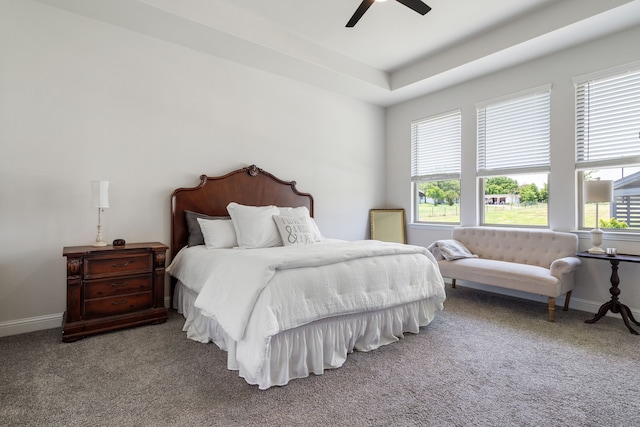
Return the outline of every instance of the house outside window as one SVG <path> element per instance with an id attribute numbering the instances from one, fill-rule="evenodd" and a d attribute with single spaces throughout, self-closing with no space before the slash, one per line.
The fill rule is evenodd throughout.
<path id="1" fill-rule="evenodd" d="M 481 196 L 479 200 L 481 217 L 480 223 L 487 225 L 535 226 L 548 227 L 548 175 L 550 171 L 550 97 L 551 85 L 539 88 L 478 104 L 477 109 L 478 160 L 477 173 L 480 182 Z"/>
<path id="2" fill-rule="evenodd" d="M 640 61 L 632 64 L 574 79 L 576 90 L 576 169 L 578 173 L 580 228 L 591 229 L 595 227 L 595 204 L 585 204 L 582 197 L 584 181 L 598 179 L 613 180 L 613 198 L 611 203 L 599 203 L 599 226 L 610 231 L 640 231 Z"/>
<path id="3" fill-rule="evenodd" d="M 461 114 L 460 109 L 435 116 L 413 121 L 411 125 L 411 157 L 412 163 L 411 176 L 414 195 L 414 210 L 413 214 L 414 222 L 460 224 L 460 184 L 461 162 Z"/>

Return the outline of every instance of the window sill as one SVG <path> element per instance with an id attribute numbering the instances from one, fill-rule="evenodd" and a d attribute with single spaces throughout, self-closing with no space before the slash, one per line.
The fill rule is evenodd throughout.
<path id="1" fill-rule="evenodd" d="M 456 227 L 461 225 L 457 223 L 444 223 L 440 224 L 434 223 L 409 223 L 408 226 L 410 229 L 431 230 L 449 230 Z"/>
<path id="2" fill-rule="evenodd" d="M 640 233 L 627 231 L 614 232 L 603 230 L 603 240 L 612 241 L 621 241 L 640 242 Z M 577 235 L 579 239 L 590 240 L 591 236 L 590 230 L 573 230 L 571 232 Z"/>

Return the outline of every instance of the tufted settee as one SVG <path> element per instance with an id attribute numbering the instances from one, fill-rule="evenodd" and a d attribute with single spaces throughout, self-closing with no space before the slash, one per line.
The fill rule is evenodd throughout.
<path id="1" fill-rule="evenodd" d="M 575 255 L 579 241 L 575 234 L 534 229 L 482 227 L 455 227 L 452 232 L 452 240 L 463 244 L 473 256 L 461 256 L 454 260 L 448 260 L 436 255 L 442 276 L 451 278 L 454 288 L 456 279 L 480 283 L 548 296 L 548 320 L 553 322 L 555 311 L 555 297 L 566 294 L 563 310 L 567 311 L 575 279 L 575 272 L 582 262 Z"/>

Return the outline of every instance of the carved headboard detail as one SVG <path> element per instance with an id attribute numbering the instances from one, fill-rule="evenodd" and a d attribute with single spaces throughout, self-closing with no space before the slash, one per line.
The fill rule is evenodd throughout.
<path id="1" fill-rule="evenodd" d="M 219 177 L 200 176 L 200 184 L 192 188 L 178 188 L 171 195 L 171 247 L 170 251 L 172 259 L 182 247 L 187 246 L 188 232 L 184 211 L 188 210 L 213 216 L 228 216 L 226 206 L 231 202 L 247 205 L 258 206 L 270 205 L 295 207 L 306 206 L 313 217 L 313 198 L 310 194 L 299 192 L 296 188 L 296 182 L 282 180 L 252 164 Z"/>

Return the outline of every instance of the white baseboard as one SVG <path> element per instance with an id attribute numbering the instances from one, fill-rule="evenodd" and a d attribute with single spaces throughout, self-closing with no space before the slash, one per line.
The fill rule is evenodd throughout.
<path id="1" fill-rule="evenodd" d="M 524 299 L 546 303 L 548 302 L 548 297 L 514 290 L 471 282 L 457 280 L 456 286 L 460 285 L 465 287 Z M 569 308 L 594 314 L 597 313 L 602 304 L 607 301 L 598 302 L 577 298 L 572 296 L 570 300 Z M 635 319 L 640 319 L 640 310 L 629 307 Z M 563 306 L 565 300 L 564 296 L 556 298 L 556 306 Z M 620 317 L 620 314 L 609 312 L 605 315 L 615 317 Z M 452 284 L 448 278 L 447 284 Z"/>
<path id="2" fill-rule="evenodd" d="M 62 323 L 63 313 L 61 313 L 48 315 L 28 318 L 8 321 L 0 322 L 0 337 L 8 336 L 31 332 L 61 327 Z M 170 297 L 164 297 L 165 307 L 170 307 Z"/>
<path id="3" fill-rule="evenodd" d="M 63 314 L 62 313 L 48 315 L 28 318 L 8 321 L 4 322 L 0 322 L 0 337 L 14 335 L 36 331 L 61 327 Z"/>

